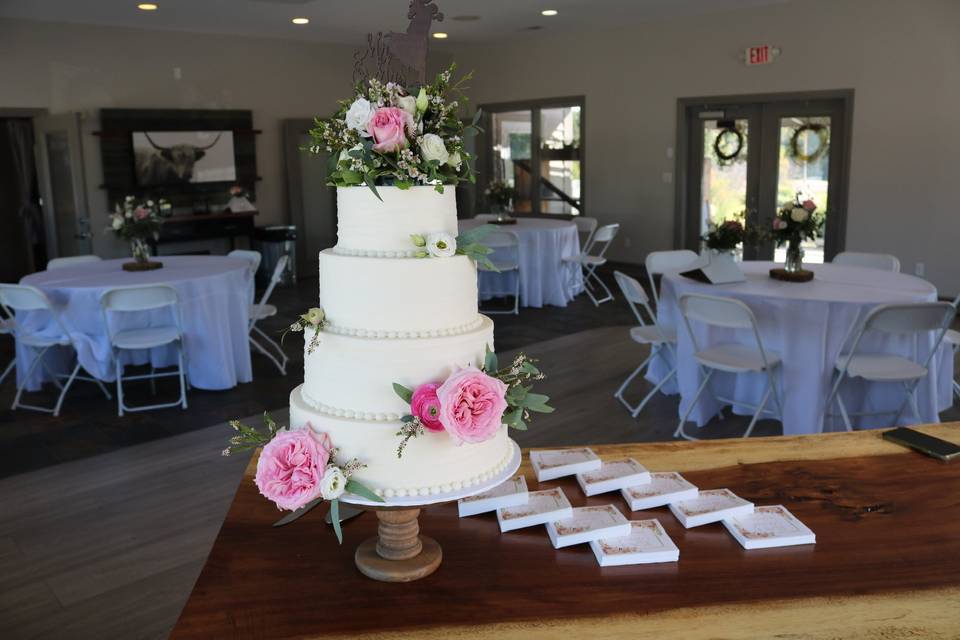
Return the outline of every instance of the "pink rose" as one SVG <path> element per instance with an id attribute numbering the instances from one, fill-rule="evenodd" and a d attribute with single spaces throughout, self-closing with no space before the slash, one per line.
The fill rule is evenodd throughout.
<path id="1" fill-rule="evenodd" d="M 779 217 L 775 217 L 773 220 L 773 228 L 776 230 L 781 230 L 787 228 L 787 223 Z"/>
<path id="2" fill-rule="evenodd" d="M 329 437 L 325 433 L 315 437 L 308 424 L 305 428 L 289 431 L 280 431 L 263 449 L 257 464 L 255 483 L 262 495 L 276 503 L 281 510 L 296 510 L 321 496 L 321 484 L 332 447 Z"/>
<path id="3" fill-rule="evenodd" d="M 150 211 L 144 207 L 140 206 L 134 210 L 134 217 L 138 220 L 142 220 L 150 216 Z"/>
<path id="4" fill-rule="evenodd" d="M 809 212 L 813 212 L 817 207 L 815 203 L 810 199 L 802 201 L 801 206 Z"/>
<path id="5" fill-rule="evenodd" d="M 502 416 L 507 407 L 505 396 L 508 387 L 500 381 L 471 366 L 455 372 L 436 390 L 440 403 L 440 421 L 449 434 L 458 442 L 478 443 L 494 437 L 502 425 Z"/>
<path id="6" fill-rule="evenodd" d="M 375 143 L 372 148 L 379 153 L 395 152 L 409 145 L 406 135 L 406 131 L 414 129 L 414 122 L 412 117 L 408 112 L 396 107 L 382 107 L 377 109 L 367 126 L 369 132 Z"/>
<path id="7" fill-rule="evenodd" d="M 431 431 L 443 431 L 444 427 L 439 418 L 440 410 L 440 402 L 437 394 L 437 390 L 440 385 L 435 383 L 428 383 L 419 386 L 413 393 L 411 401 L 411 414 L 418 418 L 425 428 Z"/>

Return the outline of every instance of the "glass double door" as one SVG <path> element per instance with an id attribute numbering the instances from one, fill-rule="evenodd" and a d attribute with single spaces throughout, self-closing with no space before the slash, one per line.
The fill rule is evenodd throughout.
<path id="1" fill-rule="evenodd" d="M 823 236 L 814 241 L 805 241 L 803 246 L 806 262 L 823 262 L 842 250 L 845 221 L 845 125 L 844 100 L 779 101 L 687 106 L 688 160 L 686 231 L 685 245 L 699 250 L 701 237 L 711 224 L 742 217 L 747 224 L 763 229 L 769 228 L 778 209 L 798 197 L 802 200 L 811 199 L 826 216 Z M 776 248 L 768 239 L 743 248 L 745 258 L 784 261 L 785 247 Z"/>

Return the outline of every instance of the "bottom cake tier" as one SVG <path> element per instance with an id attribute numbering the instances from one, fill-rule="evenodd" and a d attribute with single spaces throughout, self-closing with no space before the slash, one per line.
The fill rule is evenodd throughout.
<path id="1" fill-rule="evenodd" d="M 334 417 L 317 411 L 304 401 L 299 386 L 290 395 L 290 428 L 298 428 L 308 425 L 316 432 L 327 433 L 338 450 L 338 461 L 342 463 L 355 458 L 367 467 L 356 473 L 356 478 L 383 497 L 428 496 L 468 488 L 491 479 L 505 468 L 513 456 L 513 446 L 507 435 L 507 427 L 502 427 L 495 437 L 482 443 L 457 445 L 446 433 L 427 432 L 409 441 L 401 459 L 397 457 L 400 423 Z"/>

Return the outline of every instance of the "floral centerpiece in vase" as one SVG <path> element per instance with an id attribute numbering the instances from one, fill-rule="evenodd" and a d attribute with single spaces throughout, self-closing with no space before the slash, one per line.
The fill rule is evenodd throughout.
<path id="1" fill-rule="evenodd" d="M 748 236 L 747 229 L 740 217 L 719 222 L 719 224 L 711 222 L 708 228 L 708 233 L 701 237 L 705 248 L 715 254 L 726 254 L 735 258 L 738 247 L 746 241 Z"/>
<path id="2" fill-rule="evenodd" d="M 225 207 L 225 211 L 236 213 L 254 211 L 257 210 L 250 200 L 250 193 L 239 184 L 235 184 L 229 189 L 230 199 Z"/>
<path id="3" fill-rule="evenodd" d="M 769 235 L 778 247 L 787 244 L 786 259 L 782 272 L 789 280 L 812 280 L 812 273 L 803 269 L 803 250 L 800 243 L 804 240 L 815 240 L 822 235 L 825 214 L 817 211 L 817 206 L 811 198 L 803 198 L 798 192 L 793 202 L 784 205 L 773 219 Z M 780 270 L 772 270 L 771 275 L 776 278 Z"/>
<path id="4" fill-rule="evenodd" d="M 124 200 L 116 205 L 115 210 L 110 216 L 110 229 L 119 237 L 130 242 L 133 262 L 124 263 L 123 270 L 134 271 L 157 269 L 162 267 L 162 262 L 150 261 L 150 248 L 148 242 L 150 238 L 158 239 L 161 223 L 160 210 L 170 207 L 168 202 L 162 199 L 155 200 L 149 199 L 141 201 L 129 194 Z"/>
<path id="5" fill-rule="evenodd" d="M 497 221 L 503 222 L 510 219 L 509 212 L 512 208 L 513 202 L 520 194 L 515 188 L 504 181 L 500 180 L 495 180 L 488 185 L 484 191 L 484 195 L 487 200 L 492 212 L 497 214 Z"/>

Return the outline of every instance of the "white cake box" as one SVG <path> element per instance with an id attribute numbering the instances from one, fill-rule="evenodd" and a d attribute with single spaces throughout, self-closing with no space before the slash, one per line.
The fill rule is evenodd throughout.
<path id="1" fill-rule="evenodd" d="M 600 469 L 602 462 L 590 448 L 576 448 L 574 449 L 548 450 L 534 451 L 530 453 L 530 460 L 539 482 L 550 480 L 583 472 Z"/>
<path id="2" fill-rule="evenodd" d="M 631 529 L 629 536 L 613 539 L 603 539 L 589 542 L 600 567 L 653 563 L 676 562 L 679 558 L 679 550 L 656 519 L 639 521 L 630 521 Z"/>
<path id="3" fill-rule="evenodd" d="M 715 489 L 711 490 L 700 491 L 697 497 L 689 500 L 669 504 L 671 511 L 686 528 L 694 527 L 721 521 L 727 518 L 748 514 L 753 512 L 754 507 L 753 503 L 743 500 L 727 489 Z"/>
<path id="4" fill-rule="evenodd" d="M 575 507 L 570 518 L 547 523 L 546 527 L 548 535 L 555 548 L 560 548 L 589 542 L 603 538 L 616 538 L 630 535 L 630 524 L 616 507 L 612 505 Z"/>
<path id="5" fill-rule="evenodd" d="M 544 524 L 554 521 L 566 519 L 572 517 L 572 508 L 561 488 L 553 488 L 546 490 L 528 493 L 528 500 L 526 504 L 521 506 L 499 508 L 496 512 L 501 532 L 505 532 L 517 529 Z"/>
<path id="6" fill-rule="evenodd" d="M 651 475 L 641 464 L 630 458 L 619 460 L 603 462 L 598 470 L 578 473 L 575 478 L 586 496 L 590 496 L 626 488 L 631 486 L 642 485 L 650 482 Z"/>
<path id="7" fill-rule="evenodd" d="M 622 489 L 621 494 L 629 507 L 633 511 L 649 509 L 665 506 L 671 503 L 689 500 L 698 497 L 698 488 L 687 481 L 677 472 L 652 472 L 650 476 L 650 483 Z"/>
<path id="8" fill-rule="evenodd" d="M 460 499 L 458 503 L 459 517 L 465 517 L 493 511 L 499 508 L 517 506 L 526 504 L 528 500 L 528 490 L 524 476 L 516 476 L 492 489 L 482 493 Z"/>
<path id="9" fill-rule="evenodd" d="M 778 505 L 756 507 L 752 513 L 723 520 L 723 524 L 738 542 L 746 549 L 756 549 L 809 544 L 814 544 L 816 540 L 815 534 L 784 507 Z"/>

